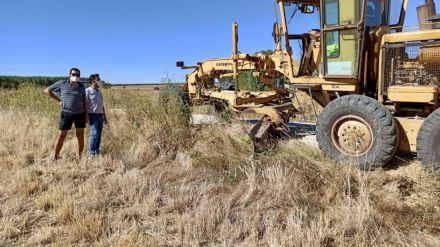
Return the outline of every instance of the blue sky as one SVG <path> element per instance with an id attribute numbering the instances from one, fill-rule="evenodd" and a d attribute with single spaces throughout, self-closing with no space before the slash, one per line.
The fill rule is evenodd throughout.
<path id="1" fill-rule="evenodd" d="M 0 2 L 0 75 L 24 75 L 60 76 L 67 75 L 70 67 L 80 67 L 83 76 L 99 72 L 104 80 L 114 83 L 157 83 L 167 73 L 173 80 L 183 80 L 184 74 L 190 71 L 183 71 L 175 67 L 175 61 L 183 60 L 189 65 L 210 58 L 228 57 L 231 53 L 231 23 L 236 20 L 240 25 L 240 33 L 239 48 L 241 52 L 252 53 L 264 49 L 273 49 L 272 26 L 275 20 L 273 0 L 234 0 L 212 1 L 201 0 L 169 1 L 137 0 L 4 0 Z M 406 25 L 417 24 L 415 7 L 421 4 L 425 0 L 410 0 Z M 294 19 L 290 26 L 296 26 L 299 33 L 308 31 L 314 24 Z M 440 0 L 435 1 L 440 9 Z"/>

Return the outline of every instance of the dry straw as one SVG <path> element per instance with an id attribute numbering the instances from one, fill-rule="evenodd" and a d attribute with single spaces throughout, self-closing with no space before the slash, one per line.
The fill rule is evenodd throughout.
<path id="1" fill-rule="evenodd" d="M 1 107 L 0 122 L 0 245 L 7 246 L 67 245 L 92 246 L 438 246 L 440 237 L 440 181 L 438 176 L 422 169 L 418 162 L 400 165 L 395 168 L 365 173 L 344 164 L 336 164 L 322 157 L 319 152 L 295 141 L 287 141 L 257 158 L 252 156 L 252 146 L 240 124 L 234 121 L 196 128 L 187 124 L 185 115 L 174 108 L 164 111 L 156 106 L 154 93 L 113 89 L 104 91 L 111 124 L 105 127 L 102 147 L 103 155 L 96 159 L 76 158 L 76 142 L 73 136 L 68 137 L 62 153 L 63 159 L 56 163 L 49 161 L 56 131 L 58 109 L 47 99 L 42 97 L 41 88 L 27 86 L 17 91 L 0 91 Z"/>

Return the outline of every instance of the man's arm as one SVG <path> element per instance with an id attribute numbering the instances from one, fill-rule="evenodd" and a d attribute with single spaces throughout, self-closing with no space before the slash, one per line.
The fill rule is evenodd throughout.
<path id="1" fill-rule="evenodd" d="M 104 98 L 101 90 L 100 89 L 100 93 L 102 101 L 103 110 L 104 124 L 108 124 L 108 122 L 106 114 L 104 102 Z"/>
<path id="2" fill-rule="evenodd" d="M 88 106 L 88 99 L 86 95 L 86 92 L 84 92 L 83 102 L 83 106 L 86 117 L 86 123 L 89 124 Z"/>
<path id="3" fill-rule="evenodd" d="M 52 91 L 56 88 L 58 87 L 57 83 L 54 84 L 48 87 L 44 90 L 44 94 L 57 101 L 57 102 L 61 102 L 61 99 L 56 96 Z"/>
<path id="4" fill-rule="evenodd" d="M 103 109 L 104 119 L 104 123 L 107 124 L 108 122 L 106 115 L 105 107 L 103 104 Z"/>

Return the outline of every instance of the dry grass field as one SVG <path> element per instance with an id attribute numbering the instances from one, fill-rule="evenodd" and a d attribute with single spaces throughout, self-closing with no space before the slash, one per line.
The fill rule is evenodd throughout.
<path id="1" fill-rule="evenodd" d="M 156 106 L 155 94 L 137 90 L 104 90 L 110 123 L 104 130 L 102 147 L 103 155 L 95 159 L 76 157 L 76 139 L 70 134 L 61 153 L 63 159 L 57 162 L 50 161 L 57 128 L 58 109 L 55 103 L 42 96 L 42 88 L 24 86 L 18 91 L 0 91 L 0 246 L 211 246 L 440 246 L 440 176 L 426 170 L 416 161 L 395 160 L 390 167 L 372 172 L 362 172 L 347 164 L 337 164 L 325 158 L 317 151 L 294 140 L 282 142 L 278 147 L 254 158 L 251 143 L 239 123 L 235 121 L 197 128 L 188 125 L 185 117 L 177 110 L 164 112 Z"/>

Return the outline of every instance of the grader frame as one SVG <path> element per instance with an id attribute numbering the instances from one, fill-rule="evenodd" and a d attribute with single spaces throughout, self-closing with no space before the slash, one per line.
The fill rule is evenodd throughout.
<path id="1" fill-rule="evenodd" d="M 440 66 L 440 30 L 432 30 L 429 23 L 419 23 L 425 30 L 409 32 L 402 32 L 407 8 L 408 0 L 348 0 L 340 4 L 340 0 L 275 0 L 281 15 L 281 23 L 275 23 L 273 33 L 276 47 L 272 55 L 259 54 L 251 55 L 238 53 L 238 24 L 233 23 L 233 51 L 230 58 L 209 60 L 199 63 L 195 66 L 185 66 L 183 62 L 177 62 L 177 66 L 183 69 L 194 69 L 186 78 L 184 88 L 192 102 L 208 100 L 220 100 L 238 112 L 252 112 L 265 114 L 265 118 L 261 122 L 269 122 L 274 126 L 274 130 L 285 127 L 285 123 L 296 110 L 292 102 L 296 89 L 308 92 L 313 99 L 325 108 L 318 121 L 318 141 L 325 154 L 339 160 L 356 159 L 362 169 L 372 169 L 388 162 L 397 150 L 407 152 L 431 153 L 433 158 L 421 157 L 425 165 L 433 165 L 436 169 L 440 167 L 440 148 L 434 147 L 438 141 L 432 140 L 429 148 L 425 147 L 421 148 L 420 132 L 426 119 L 432 118 L 430 122 L 440 118 L 439 106 L 440 76 L 436 69 Z M 319 29 L 303 34 L 290 34 L 285 9 L 293 6 L 303 13 L 319 11 L 321 23 Z M 273 91 L 267 92 L 244 92 L 239 90 L 237 84 L 238 74 L 245 71 L 251 71 L 261 82 Z M 223 90 L 213 85 L 213 80 L 231 76 L 235 82 L 235 90 Z M 292 58 L 293 53 L 290 40 L 301 40 L 303 46 L 301 61 L 297 61 Z M 418 7 L 419 16 L 430 16 L 435 8 L 433 1 L 427 0 L 427 8 Z M 362 115 L 362 107 L 380 108 L 380 112 L 371 110 L 370 115 L 378 114 L 376 118 Z M 440 137 L 439 131 L 426 127 L 421 135 L 432 135 Z M 408 57 L 408 47 L 418 46 L 418 56 Z M 284 87 L 276 86 L 274 82 L 283 77 L 287 83 Z M 338 108 L 342 111 L 348 109 L 346 115 L 334 116 Z M 399 10 L 392 23 L 391 10 Z M 394 57 L 390 56 L 390 49 L 395 49 Z M 428 9 L 431 13 L 424 13 L 422 9 Z M 380 149 L 389 149 L 380 154 Z M 376 122 L 389 123 L 381 125 Z"/>

